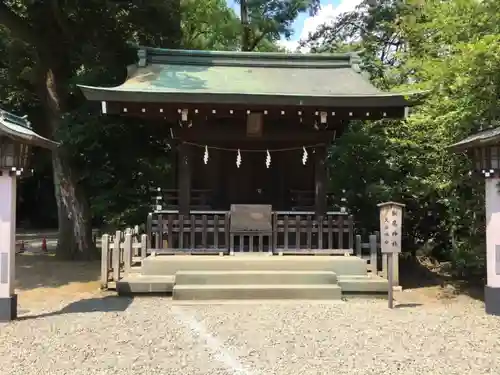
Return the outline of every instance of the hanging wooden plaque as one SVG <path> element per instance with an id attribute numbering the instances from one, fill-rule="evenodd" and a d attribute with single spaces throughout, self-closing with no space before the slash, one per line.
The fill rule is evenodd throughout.
<path id="1" fill-rule="evenodd" d="M 263 114 L 261 113 L 250 113 L 247 117 L 247 122 L 246 133 L 248 137 L 261 137 L 263 132 Z"/>

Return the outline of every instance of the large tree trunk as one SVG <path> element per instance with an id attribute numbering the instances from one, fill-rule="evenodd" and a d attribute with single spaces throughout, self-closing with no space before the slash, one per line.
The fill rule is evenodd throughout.
<path id="1" fill-rule="evenodd" d="M 54 185 L 58 212 L 59 228 L 58 243 L 56 254 L 57 258 L 69 260 L 71 259 L 90 260 L 96 258 L 96 250 L 93 242 L 90 209 L 86 198 L 81 188 L 76 181 L 71 168 L 68 163 L 68 159 L 64 154 L 64 150 L 63 149 L 53 154 L 52 160 L 54 176 Z"/>
<path id="2" fill-rule="evenodd" d="M 55 195 L 58 208 L 59 233 L 56 254 L 57 258 L 69 260 L 73 259 L 90 260 L 98 256 L 93 242 L 90 207 L 81 186 L 78 185 L 78 178 L 74 169 L 71 164 L 71 160 L 63 144 L 53 154 L 52 160 L 54 179 Z M 54 137 L 62 125 L 62 116 L 67 98 L 65 97 L 67 84 L 64 80 L 64 75 L 57 72 L 57 67 L 50 67 L 43 70 L 43 74 L 39 83 L 40 96 L 48 127 Z"/>

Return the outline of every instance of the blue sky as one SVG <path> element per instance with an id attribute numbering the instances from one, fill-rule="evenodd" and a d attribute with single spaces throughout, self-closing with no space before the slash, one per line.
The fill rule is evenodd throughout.
<path id="1" fill-rule="evenodd" d="M 307 37 L 309 32 L 314 32 L 317 27 L 322 24 L 335 17 L 338 13 L 353 10 L 362 0 L 321 0 L 321 9 L 315 17 L 311 17 L 306 13 L 300 15 L 294 22 L 294 33 L 291 38 L 291 41 L 283 41 L 283 45 L 291 49 L 295 47 L 300 39 Z M 229 6 L 233 7 L 239 14 L 239 5 L 233 0 L 226 0 Z"/>

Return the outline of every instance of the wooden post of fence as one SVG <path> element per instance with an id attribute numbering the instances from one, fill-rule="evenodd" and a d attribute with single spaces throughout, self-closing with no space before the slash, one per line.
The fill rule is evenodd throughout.
<path id="1" fill-rule="evenodd" d="M 102 236 L 101 243 L 101 289 L 107 289 L 108 285 L 108 280 L 109 274 L 108 276 L 109 268 L 109 249 L 110 245 L 109 240 L 109 235 L 106 234 Z"/>
<path id="2" fill-rule="evenodd" d="M 132 234 L 129 232 L 125 234 L 124 245 L 124 252 L 123 250 L 124 258 L 124 272 L 127 273 L 131 270 L 133 252 L 132 245 Z"/>
<path id="3" fill-rule="evenodd" d="M 375 235 L 370 235 L 369 237 L 370 251 L 370 264 L 371 272 L 375 275 L 377 275 L 378 269 L 378 249 L 377 236 Z"/>
<path id="4" fill-rule="evenodd" d="M 147 247 L 152 247 L 153 240 L 152 235 L 153 237 L 152 228 L 152 213 L 148 213 L 146 227 L 147 241 L 148 239 Z"/>
<path id="5" fill-rule="evenodd" d="M 356 235 L 355 238 L 355 255 L 362 258 L 363 257 L 362 250 L 362 244 L 361 235 Z"/>
<path id="6" fill-rule="evenodd" d="M 133 229 L 133 239 L 132 237 L 133 245 L 133 257 L 139 257 L 140 255 L 139 239 L 139 226 L 137 225 L 135 225 Z"/>
<path id="7" fill-rule="evenodd" d="M 348 218 L 348 240 L 349 244 L 348 247 L 349 249 L 353 249 L 354 245 L 353 243 L 354 239 L 354 220 L 353 215 L 349 215 Z"/>
<path id="8" fill-rule="evenodd" d="M 141 237 L 141 251 L 140 255 L 141 259 L 142 259 L 146 258 L 147 254 L 148 239 L 148 235 L 146 234 L 142 234 Z"/>
<path id="9" fill-rule="evenodd" d="M 120 230 L 115 232 L 113 247 L 113 281 L 117 282 L 120 278 L 121 256 L 121 251 L 120 247 L 121 241 L 121 234 Z"/>

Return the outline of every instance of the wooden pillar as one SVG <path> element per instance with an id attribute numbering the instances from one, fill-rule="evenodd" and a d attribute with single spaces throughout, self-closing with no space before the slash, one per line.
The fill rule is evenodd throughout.
<path id="1" fill-rule="evenodd" d="M 323 215 L 326 211 L 326 194 L 327 176 L 326 153 L 326 146 L 316 147 L 314 155 L 315 165 L 314 173 L 315 179 L 315 207 L 316 215 Z"/>
<path id="2" fill-rule="evenodd" d="M 207 187 L 211 190 L 210 196 L 211 200 L 211 205 L 212 209 L 220 209 L 221 205 L 221 199 L 223 199 L 224 193 L 222 190 L 224 187 L 224 181 L 221 177 L 221 169 L 222 171 L 221 162 L 221 150 L 214 149 L 210 151 L 208 164 L 203 167 L 207 169 L 208 179 L 208 183 Z"/>
<path id="3" fill-rule="evenodd" d="M 182 143 L 178 145 L 178 185 L 179 193 L 178 197 L 179 211 L 180 213 L 185 215 L 189 214 L 190 210 L 191 186 L 191 148 L 187 145 Z"/>
<path id="4" fill-rule="evenodd" d="M 286 182 L 287 178 L 287 168 L 286 163 L 288 159 L 294 160 L 291 158 L 287 158 L 288 153 L 284 152 L 285 153 L 276 153 L 277 155 L 278 168 L 276 168 L 275 176 L 278 175 L 277 178 L 279 179 L 278 184 L 278 189 L 274 192 L 274 196 L 277 197 L 277 201 L 279 202 L 278 207 L 275 208 L 278 210 L 283 210 L 287 209 L 286 204 L 289 197 L 289 192 L 286 190 L 290 188 Z"/>

